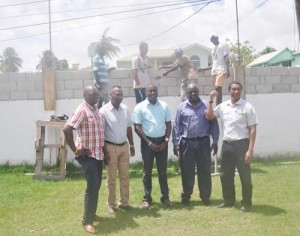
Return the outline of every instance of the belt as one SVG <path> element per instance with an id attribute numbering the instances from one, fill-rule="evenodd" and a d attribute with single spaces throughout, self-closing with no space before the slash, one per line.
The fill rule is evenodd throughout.
<path id="1" fill-rule="evenodd" d="M 190 138 L 182 137 L 182 139 L 187 140 L 191 140 L 198 141 L 202 140 L 206 138 L 208 138 L 208 136 L 203 136 L 205 137 L 194 137 Z"/>
<path id="2" fill-rule="evenodd" d="M 122 146 L 126 144 L 127 142 L 126 141 L 122 143 L 115 143 L 105 140 L 105 142 L 111 144 L 111 145 Z"/>

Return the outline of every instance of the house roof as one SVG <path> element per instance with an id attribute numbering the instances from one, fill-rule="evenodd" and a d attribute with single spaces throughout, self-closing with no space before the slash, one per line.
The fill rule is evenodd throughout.
<path id="1" fill-rule="evenodd" d="M 259 65 L 264 64 L 265 64 L 269 62 L 282 53 L 287 50 L 291 51 L 287 48 L 284 49 L 280 50 L 279 50 L 266 54 L 263 55 L 259 57 L 253 61 L 249 64 L 246 66 L 251 67 Z"/>
<path id="2" fill-rule="evenodd" d="M 148 58 L 161 58 L 172 57 L 174 53 L 174 48 L 177 48 L 175 47 L 171 47 L 173 48 L 163 49 L 153 49 L 149 50 L 147 54 Z M 193 47 L 199 47 L 206 51 L 211 52 L 211 49 L 196 43 L 192 44 L 188 44 L 186 43 L 178 46 L 179 47 L 183 49 L 183 51 L 185 51 Z M 117 60 L 120 61 L 131 61 L 133 57 L 137 55 L 137 53 L 135 53 L 119 59 Z"/>

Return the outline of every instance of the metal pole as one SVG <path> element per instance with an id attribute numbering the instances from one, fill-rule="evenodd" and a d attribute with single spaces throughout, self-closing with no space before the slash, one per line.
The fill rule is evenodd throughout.
<path id="1" fill-rule="evenodd" d="M 52 46 L 51 31 L 51 7 L 50 0 L 48 0 L 48 4 L 49 14 L 49 37 L 50 49 L 51 57 L 52 55 Z"/>
<path id="2" fill-rule="evenodd" d="M 238 50 L 238 63 L 240 66 L 240 59 L 241 61 L 240 54 L 240 48 L 239 33 L 239 24 L 238 11 L 238 7 L 237 0 L 236 1 L 236 14 L 237 30 L 237 34 Z"/>

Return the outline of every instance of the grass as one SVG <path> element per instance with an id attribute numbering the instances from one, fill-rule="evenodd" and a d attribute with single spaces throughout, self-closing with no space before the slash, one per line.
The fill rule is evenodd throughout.
<path id="1" fill-rule="evenodd" d="M 98 215 L 103 217 L 105 221 L 96 224 L 98 235 L 165 235 L 169 236 L 180 235 L 293 235 L 299 235 L 300 229 L 299 219 L 300 215 L 300 157 L 294 157 L 290 159 L 257 160 L 252 164 L 253 182 L 254 186 L 253 197 L 254 206 L 250 213 L 243 213 L 239 211 L 240 205 L 238 201 L 234 208 L 219 209 L 215 206 L 222 202 L 220 181 L 218 176 L 213 176 L 212 206 L 206 207 L 201 204 L 196 183 L 189 208 L 182 206 L 180 202 L 181 184 L 180 174 L 177 173 L 178 163 L 174 161 L 170 162 L 169 175 L 170 198 L 176 204 L 171 208 L 163 207 L 159 202 L 160 194 L 156 171 L 153 178 L 153 195 L 154 203 L 150 210 L 146 211 L 140 209 L 141 200 L 143 195 L 143 190 L 141 178 L 141 164 L 132 165 L 130 171 L 131 175 L 130 186 L 131 193 L 129 202 L 136 208 L 131 211 L 118 210 L 115 215 L 107 215 L 106 210 L 106 199 L 107 195 L 104 178 L 101 186 L 98 209 Z M 0 235 L 85 235 L 81 225 L 81 220 L 83 208 L 83 196 L 85 185 L 85 181 L 82 177 L 79 169 L 72 165 L 68 166 L 68 179 L 61 181 L 32 180 L 32 176 L 24 174 L 35 171 L 31 165 L 15 166 L 11 167 L 7 164 L 0 166 Z M 240 182 L 237 175 L 236 183 L 237 201 L 241 200 Z"/>

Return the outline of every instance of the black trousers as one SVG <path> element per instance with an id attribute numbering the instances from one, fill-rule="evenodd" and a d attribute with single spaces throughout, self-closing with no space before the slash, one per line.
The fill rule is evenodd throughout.
<path id="1" fill-rule="evenodd" d="M 248 206 L 252 206 L 252 188 L 251 171 L 250 164 L 245 164 L 245 155 L 248 149 L 249 145 L 249 139 L 242 139 L 244 140 L 232 141 L 223 141 L 221 155 L 221 170 L 220 175 L 222 186 L 223 199 L 227 202 L 233 203 L 236 201 L 234 180 L 235 174 L 235 167 L 238 170 L 242 186 L 242 204 Z"/>
<path id="2" fill-rule="evenodd" d="M 98 198 L 99 190 L 101 185 L 102 177 L 102 161 L 96 160 L 95 158 L 91 157 L 76 157 L 76 159 L 79 163 L 81 166 L 82 171 L 87 183 L 87 186 L 85 190 L 84 199 L 84 211 L 82 223 L 84 225 L 92 224 L 94 216 L 96 213 L 98 202 Z"/>
<path id="3" fill-rule="evenodd" d="M 168 153 L 168 148 L 162 151 L 157 152 L 152 150 L 148 145 L 148 144 L 141 141 L 141 150 L 143 162 L 143 176 L 144 194 L 143 201 L 152 202 L 152 198 L 151 194 L 152 190 L 152 172 L 154 161 L 156 158 L 156 163 L 158 174 L 159 183 L 162 197 L 161 198 L 161 202 L 169 198 L 169 190 L 167 180 L 167 175 Z M 165 137 L 156 138 L 146 137 L 154 144 L 160 144 L 164 142 Z"/>
<path id="4" fill-rule="evenodd" d="M 146 93 L 145 88 L 136 88 L 138 89 L 134 89 L 136 100 L 136 104 L 137 104 L 145 100 L 146 98 Z"/>
<path id="5" fill-rule="evenodd" d="M 193 191 L 195 179 L 195 167 L 197 167 L 198 187 L 201 199 L 205 199 L 210 198 L 212 186 L 211 173 L 211 163 L 210 146 L 210 142 L 209 137 L 204 137 L 203 139 L 197 140 L 182 139 L 180 145 L 180 154 L 181 152 L 180 161 L 181 175 L 182 181 L 182 185 L 183 191 L 181 195 L 182 199 L 190 200 Z"/>

